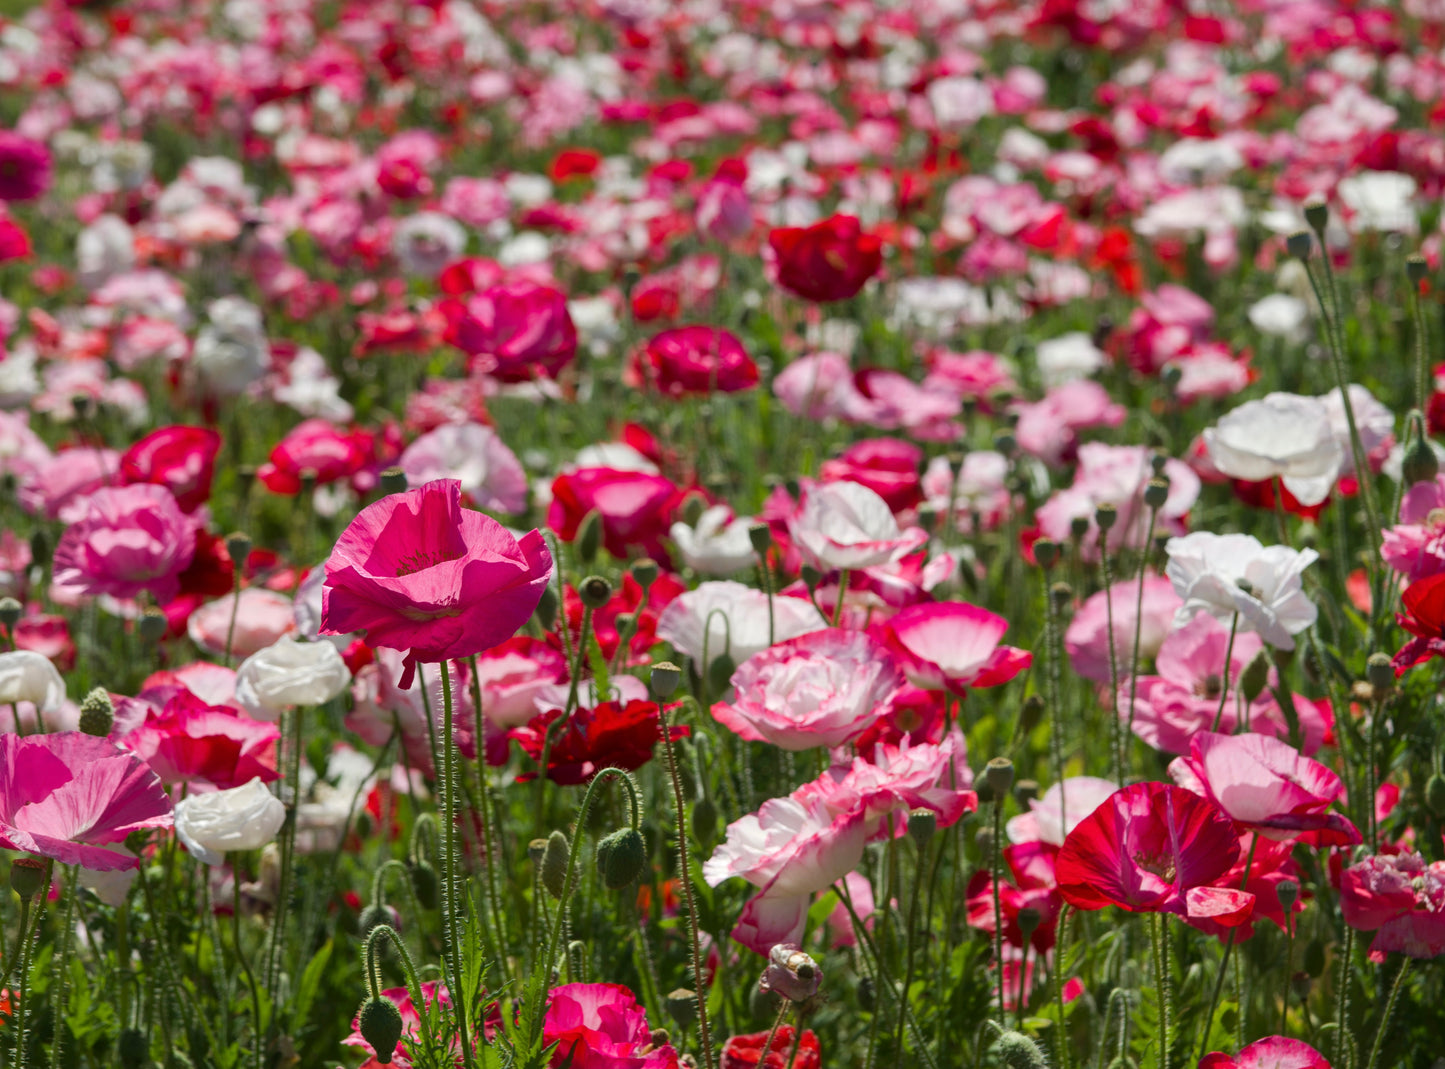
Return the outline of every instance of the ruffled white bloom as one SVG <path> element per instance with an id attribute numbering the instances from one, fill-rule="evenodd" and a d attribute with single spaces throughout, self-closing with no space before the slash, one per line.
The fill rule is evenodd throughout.
<path id="1" fill-rule="evenodd" d="M 209 865 L 221 865 L 227 852 L 257 849 L 272 841 L 285 821 L 285 805 L 270 792 L 260 778 L 256 777 L 246 784 L 232 789 L 188 796 L 175 805 L 175 830 L 182 843 L 193 856 Z"/>
<path id="2" fill-rule="evenodd" d="M 716 576 L 731 575 L 752 565 L 756 558 L 749 533 L 752 517 L 730 518 L 732 512 L 725 504 L 707 508 L 699 517 L 695 528 L 681 522 L 672 524 L 670 536 L 688 567 L 702 574 Z"/>
<path id="3" fill-rule="evenodd" d="M 300 705 L 319 705 L 340 694 L 350 682 L 351 675 L 335 645 L 329 642 L 299 642 L 287 636 L 247 658 L 237 672 L 236 699 L 255 719 L 275 722 L 285 708 Z"/>
<path id="4" fill-rule="evenodd" d="M 1294 636 L 1315 623 L 1318 609 L 1303 590 L 1302 571 L 1319 558 L 1314 550 L 1297 551 L 1281 545 L 1266 547 L 1252 536 L 1237 534 L 1219 535 L 1208 532 L 1196 532 L 1172 539 L 1165 545 L 1168 558 L 1166 574 L 1184 603 L 1175 614 L 1174 627 L 1184 627 L 1199 611 L 1205 611 L 1230 626 L 1238 613 L 1238 628 L 1258 633 L 1265 642 L 1279 649 L 1294 649 Z"/>
<path id="5" fill-rule="evenodd" d="M 465 248 L 467 239 L 466 229 L 451 218 L 438 212 L 422 211 L 407 217 L 398 224 L 393 232 L 392 250 L 405 274 L 416 277 L 433 278 L 437 276 L 446 265 L 457 258 Z"/>
<path id="6" fill-rule="evenodd" d="M 214 397 L 235 397 L 265 374 L 269 359 L 269 348 L 260 311 L 256 306 L 238 297 L 223 297 L 211 302 L 208 311 L 209 323 L 201 329 L 194 344 L 191 365 L 203 389 Z"/>
<path id="7" fill-rule="evenodd" d="M 24 702 L 33 704 L 41 715 L 54 713 L 67 696 L 64 681 L 51 661 L 40 653 L 26 650 L 16 650 L 0 654 L 0 706 Z"/>
<path id="8" fill-rule="evenodd" d="M 1276 293 L 1265 297 L 1249 307 L 1247 315 L 1252 325 L 1262 333 L 1292 340 L 1300 340 L 1305 336 L 1309 312 L 1309 304 L 1298 297 L 1283 293 Z"/>
<path id="9" fill-rule="evenodd" d="M 1340 199 L 1347 211 L 1349 229 L 1356 232 L 1369 230 L 1388 231 L 1413 234 L 1418 231 L 1418 213 L 1412 202 L 1418 188 L 1415 179 L 1408 175 L 1396 172 L 1365 171 L 1342 179 L 1337 188 Z"/>
<path id="10" fill-rule="evenodd" d="M 769 599 L 764 592 L 733 581 L 711 581 L 679 596 L 666 606 L 658 619 L 657 632 L 659 638 L 669 642 L 681 653 L 702 664 L 706 644 L 706 659 L 710 663 L 726 651 L 737 665 L 769 646 Z M 775 642 L 827 627 L 827 623 L 817 609 L 807 600 L 789 596 L 777 596 L 772 599 Z"/>
<path id="11" fill-rule="evenodd" d="M 1083 332 L 1070 332 L 1053 339 L 1039 342 L 1036 347 L 1036 360 L 1045 388 L 1050 389 L 1068 382 L 1089 377 L 1104 366 L 1106 358 L 1105 353 L 1096 346 L 1089 335 Z"/>
<path id="12" fill-rule="evenodd" d="M 526 474 L 520 461 L 493 429 L 478 423 L 442 424 L 417 439 L 403 451 L 398 463 L 413 488 L 443 477 L 460 480 L 462 492 L 471 496 L 481 508 L 513 513 L 525 511 L 528 499 Z"/>
<path id="13" fill-rule="evenodd" d="M 927 542 L 927 534 L 920 528 L 901 530 L 888 505 L 877 493 L 858 483 L 842 481 L 810 487 L 806 492 L 800 512 L 790 523 L 790 530 L 805 559 L 823 571 L 871 567 L 895 561 Z"/>
<path id="14" fill-rule="evenodd" d="M 1326 498 L 1344 467 L 1345 455 L 1334 432 L 1328 408 L 1320 399 L 1285 393 L 1271 393 L 1263 399 L 1242 404 L 1204 432 L 1204 441 L 1211 460 L 1223 475 L 1256 482 L 1280 477 L 1284 485 L 1304 506 L 1318 504 Z"/>

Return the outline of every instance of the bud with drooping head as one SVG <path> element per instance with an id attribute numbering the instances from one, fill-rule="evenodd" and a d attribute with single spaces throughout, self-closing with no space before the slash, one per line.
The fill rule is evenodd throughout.
<path id="1" fill-rule="evenodd" d="M 554 830 L 547 839 L 541 862 L 541 879 L 544 886 L 551 896 L 560 900 L 565 893 L 570 854 L 570 844 L 565 834 L 559 830 Z"/>
<path id="2" fill-rule="evenodd" d="M 578 558 L 583 564 L 590 565 L 595 559 L 601 544 L 602 532 L 602 523 L 600 513 L 594 509 L 587 513 L 579 523 L 574 544 Z"/>
<path id="3" fill-rule="evenodd" d="M 1445 775 L 1435 771 L 1427 780 L 1425 788 L 1425 799 L 1427 807 L 1436 817 L 1445 818 Z"/>
<path id="4" fill-rule="evenodd" d="M 607 888 L 617 890 L 627 886 L 637 879 L 645 867 L 647 859 L 646 843 L 638 829 L 625 827 L 610 834 L 599 841 L 596 850 L 596 861 L 598 872 Z"/>
<path id="5" fill-rule="evenodd" d="M 1272 660 L 1262 648 L 1240 673 L 1239 684 L 1245 702 L 1250 705 L 1258 698 L 1267 685 L 1269 671 L 1272 666 Z"/>
<path id="6" fill-rule="evenodd" d="M 1002 1033 L 992 1047 L 1000 1059 L 1008 1069 L 1048 1069 L 1048 1062 L 1042 1050 L 1035 1041 L 1022 1033 L 1010 1030 Z"/>
<path id="7" fill-rule="evenodd" d="M 430 862 L 421 858 L 409 867 L 409 873 L 413 889 L 419 904 L 425 909 L 433 909 L 437 907 L 439 886 L 436 871 Z"/>
<path id="8" fill-rule="evenodd" d="M 358 1014 L 358 1028 L 364 1040 L 373 1048 L 377 1062 L 383 1065 L 391 1064 L 404 1030 L 402 1015 L 396 1004 L 385 996 L 374 996 L 364 1002 Z"/>
<path id="9" fill-rule="evenodd" d="M 108 692 L 101 686 L 92 689 L 81 703 L 78 726 L 80 731 L 88 735 L 99 737 L 107 737 L 112 729 L 114 718 L 114 707 Z"/>

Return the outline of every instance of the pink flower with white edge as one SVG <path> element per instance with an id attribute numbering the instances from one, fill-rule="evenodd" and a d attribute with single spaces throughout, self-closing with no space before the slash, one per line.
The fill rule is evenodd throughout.
<path id="1" fill-rule="evenodd" d="M 804 491 L 801 510 L 790 523 L 790 532 L 805 559 L 824 572 L 836 569 L 858 569 L 893 562 L 927 542 L 928 535 L 920 528 L 901 529 L 885 501 L 875 492 L 857 483 L 838 482 L 811 486 Z"/>
<path id="2" fill-rule="evenodd" d="M 1330 1063 L 1321 1053 L 1303 1041 L 1277 1035 L 1263 1038 L 1248 1045 L 1232 1056 L 1219 1052 L 1211 1052 L 1199 1061 L 1199 1069 L 1331 1069 Z"/>
<path id="3" fill-rule="evenodd" d="M 567 662 L 562 653 L 540 640 L 525 636 L 517 636 L 476 657 L 477 681 L 480 687 L 483 713 L 490 723 L 501 728 L 521 727 L 538 713 L 538 700 L 551 689 L 565 684 L 569 675 Z M 618 683 L 629 678 L 625 676 L 613 681 Z"/>
<path id="4" fill-rule="evenodd" d="M 1203 731 L 1192 739 L 1189 756 L 1177 758 L 1169 765 L 1170 774 L 1177 784 L 1215 803 L 1239 826 L 1275 840 L 1305 837 L 1316 845 L 1354 845 L 1362 841 L 1359 831 L 1346 817 L 1327 811 L 1330 804 L 1344 795 L 1344 784 L 1336 773 L 1277 739 L 1254 734 L 1232 736 Z"/>
<path id="5" fill-rule="evenodd" d="M 1117 668 L 1122 676 L 1128 674 L 1137 634 L 1139 658 L 1145 662 L 1155 657 L 1170 631 L 1174 617 L 1182 601 L 1167 578 L 1147 573 L 1144 579 L 1142 605 L 1138 598 L 1139 588 L 1137 579 L 1122 580 L 1111 587 L 1107 596 L 1102 590 L 1090 596 L 1074 614 L 1065 632 L 1064 644 L 1074 670 L 1086 679 L 1107 684 L 1111 678 L 1109 656 L 1110 600 L 1112 604 L 1112 641 Z M 1141 610 L 1136 617 L 1136 606 Z"/>
<path id="6" fill-rule="evenodd" d="M 1371 856 L 1345 870 L 1340 881 L 1340 902 L 1345 923 L 1358 930 L 1376 932 L 1368 953 L 1372 961 L 1383 962 L 1387 953 L 1397 952 L 1416 959 L 1434 958 L 1445 952 L 1445 861 L 1429 863 L 1418 853 L 1405 852 L 1400 854 Z"/>
<path id="7" fill-rule="evenodd" d="M 945 689 L 961 694 L 967 687 L 988 687 L 1003 684 L 1031 665 L 1032 653 L 999 643 L 1009 624 L 1003 617 L 974 605 L 958 602 L 923 603 L 903 610 L 879 626 L 878 634 L 897 659 L 912 683 L 930 689 Z"/>
<path id="8" fill-rule="evenodd" d="M 748 741 L 767 741 L 785 750 L 798 751 L 822 746 L 835 747 L 857 738 L 879 718 L 891 712 L 891 701 L 905 679 L 886 649 L 866 634 L 829 628 L 779 643 L 747 659 L 733 675 L 731 683 L 737 694 L 733 701 L 714 704 L 713 717 Z"/>

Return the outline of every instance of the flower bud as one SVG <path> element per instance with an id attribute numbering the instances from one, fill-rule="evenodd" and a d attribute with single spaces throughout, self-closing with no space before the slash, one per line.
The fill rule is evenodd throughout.
<path id="1" fill-rule="evenodd" d="M 1021 734 L 1029 734 L 1041 723 L 1047 708 L 1041 696 L 1034 694 L 1025 699 L 1021 706 L 1020 711 L 1018 729 Z"/>
<path id="2" fill-rule="evenodd" d="M 1252 704 L 1260 695 L 1267 685 L 1269 671 L 1272 665 L 1271 658 L 1262 648 L 1240 673 L 1239 686 L 1246 704 Z"/>
<path id="3" fill-rule="evenodd" d="M 556 593 L 549 583 L 543 590 L 534 614 L 540 625 L 546 630 L 550 630 L 556 622 L 558 603 Z"/>
<path id="4" fill-rule="evenodd" d="M 644 558 L 633 562 L 629 569 L 634 580 L 646 591 L 656 580 L 660 570 L 657 562 L 650 559 Z"/>
<path id="5" fill-rule="evenodd" d="M 688 989 L 678 988 L 670 992 L 666 997 L 665 1001 L 668 1012 L 679 1025 L 685 1030 L 697 1019 L 698 1003 L 697 993 Z"/>
<path id="6" fill-rule="evenodd" d="M 23 613 L 23 608 L 20 602 L 12 597 L 0 598 L 0 623 L 8 629 L 13 629 L 20 619 Z"/>
<path id="7" fill-rule="evenodd" d="M 1324 974 L 1326 961 L 1325 946 L 1322 940 L 1316 937 L 1306 945 L 1303 957 L 1303 963 L 1305 970 L 1309 976 L 1316 979 Z"/>
<path id="8" fill-rule="evenodd" d="M 1286 238 L 1286 249 L 1289 255 L 1303 261 L 1308 259 L 1312 253 L 1314 242 L 1308 231 L 1300 230 L 1292 233 Z"/>
<path id="9" fill-rule="evenodd" d="M 1241 577 L 1235 580 L 1236 587 L 1247 595 L 1253 595 L 1255 587 L 1247 578 Z"/>
<path id="10" fill-rule="evenodd" d="M 707 794 L 699 794 L 694 800 L 691 815 L 691 829 L 694 837 L 701 843 L 708 847 L 715 841 L 718 812 L 715 804 Z"/>
<path id="11" fill-rule="evenodd" d="M 1412 486 L 1421 482 L 1429 482 L 1434 480 L 1439 471 L 1439 461 L 1433 449 L 1423 435 L 1416 430 L 1411 431 L 1402 461 L 1402 477 L 1405 485 Z"/>
<path id="12" fill-rule="evenodd" d="M 865 975 L 859 979 L 855 989 L 859 1008 L 866 1012 L 871 1013 L 875 1011 L 877 1002 L 876 984 L 872 976 Z"/>
<path id="13" fill-rule="evenodd" d="M 1033 551 L 1035 559 L 1042 568 L 1046 570 L 1052 568 L 1059 558 L 1060 550 L 1058 543 L 1050 539 L 1041 538 L 1033 544 Z"/>
<path id="14" fill-rule="evenodd" d="M 363 939 L 374 929 L 382 925 L 390 925 L 394 927 L 395 913 L 383 904 L 374 902 L 366 906 L 361 912 L 358 919 L 358 932 Z M 383 946 L 383 954 L 391 948 L 388 941 Z"/>
<path id="15" fill-rule="evenodd" d="M 1428 263 L 1423 255 L 1416 253 L 1407 256 L 1405 263 L 1406 275 L 1411 284 L 1417 287 L 1428 275 Z"/>
<path id="16" fill-rule="evenodd" d="M 936 830 L 938 822 L 937 812 L 926 808 L 915 808 L 909 814 L 907 824 L 908 837 L 921 847 L 927 844 Z"/>
<path id="17" fill-rule="evenodd" d="M 681 672 L 677 665 L 666 661 L 656 663 L 652 666 L 649 679 L 649 687 L 652 697 L 658 701 L 663 701 L 670 697 L 676 690 L 681 680 Z"/>
<path id="18" fill-rule="evenodd" d="M 1143 496 L 1146 507 L 1158 510 L 1166 503 L 1170 489 L 1170 485 L 1167 479 L 1159 477 L 1154 477 L 1147 484 Z"/>
<path id="19" fill-rule="evenodd" d="M 605 886 L 613 891 L 627 886 L 639 877 L 646 865 L 647 859 L 647 849 L 641 833 L 635 828 L 625 827 L 606 836 L 596 846 L 596 866 Z"/>
<path id="20" fill-rule="evenodd" d="M 231 561 L 239 568 L 244 568 L 252 549 L 252 541 L 246 533 L 237 531 L 227 536 L 225 542 L 227 553 Z"/>
<path id="21" fill-rule="evenodd" d="M 33 857 L 26 856 L 13 859 L 10 869 L 10 879 L 11 887 L 22 900 L 29 900 L 47 887 L 47 866 L 45 862 Z"/>
<path id="22" fill-rule="evenodd" d="M 166 616 L 161 612 L 153 608 L 148 608 L 142 614 L 137 625 L 138 631 L 143 640 L 150 643 L 157 643 L 164 637 L 169 625 Z"/>
<path id="23" fill-rule="evenodd" d="M 1171 392 L 1176 391 L 1183 377 L 1183 369 L 1176 363 L 1169 363 L 1160 371 L 1160 381 L 1166 389 Z"/>
<path id="24" fill-rule="evenodd" d="M 88 735 L 99 737 L 109 736 L 114 718 L 114 706 L 107 691 L 102 687 L 96 687 L 90 691 L 80 705 L 79 724 L 80 731 Z"/>
<path id="25" fill-rule="evenodd" d="M 1040 786 L 1037 781 L 1030 779 L 1017 780 L 1013 788 L 1014 798 L 1021 808 L 1027 810 L 1030 802 L 1037 798 L 1040 792 Z"/>
<path id="26" fill-rule="evenodd" d="M 405 492 L 408 488 L 408 479 L 405 472 L 399 467 L 394 466 L 384 470 L 381 474 L 379 480 L 379 485 L 383 494 L 390 495 Z"/>
<path id="27" fill-rule="evenodd" d="M 1434 772 L 1428 779 L 1425 788 L 1425 799 L 1427 807 L 1436 817 L 1445 818 L 1445 776 L 1438 772 Z"/>
<path id="28" fill-rule="evenodd" d="M 587 513 L 578 526 L 574 544 L 579 561 L 590 566 L 596 558 L 601 542 L 601 516 L 595 508 Z"/>
<path id="29" fill-rule="evenodd" d="M 1048 1062 L 1043 1052 L 1034 1040 L 1017 1031 L 1005 1031 L 995 1043 L 994 1048 L 1003 1064 L 1010 1069 L 1048 1069 Z"/>
<path id="30" fill-rule="evenodd" d="M 1017 920 L 1022 935 L 1025 942 L 1029 941 L 1042 922 L 1042 914 L 1037 908 L 1030 906 L 1025 906 L 1018 911 Z"/>
<path id="31" fill-rule="evenodd" d="M 1396 676 L 1391 658 L 1388 654 L 1381 652 L 1373 653 L 1367 660 L 1366 678 L 1375 692 L 1376 697 L 1381 697 L 1394 686 Z"/>
<path id="32" fill-rule="evenodd" d="M 29 541 L 31 550 L 32 560 L 36 562 L 50 561 L 52 550 L 50 537 L 44 529 L 37 529 L 31 533 Z"/>
<path id="33" fill-rule="evenodd" d="M 726 690 L 730 684 L 731 679 L 736 670 L 736 663 L 730 654 L 725 650 L 717 655 L 708 669 L 708 681 L 710 689 L 717 694 Z"/>
<path id="34" fill-rule="evenodd" d="M 436 871 L 430 862 L 423 859 L 417 861 L 410 866 L 409 872 L 413 889 L 419 904 L 425 909 L 429 910 L 437 908 L 439 886 Z"/>
<path id="35" fill-rule="evenodd" d="M 612 587 L 610 581 L 600 576 L 592 575 L 583 579 L 579 586 L 579 594 L 584 606 L 595 611 L 605 606 L 612 596 Z"/>
<path id="36" fill-rule="evenodd" d="M 1012 761 L 1004 757 L 996 757 L 988 762 L 985 769 L 985 777 L 989 783 L 995 801 L 999 803 L 1007 796 L 1012 784 L 1014 775 L 1014 767 Z"/>
<path id="37" fill-rule="evenodd" d="M 566 835 L 558 830 L 554 830 L 547 839 L 541 863 L 541 880 L 547 891 L 555 898 L 560 900 L 564 896 L 570 853 L 570 846 Z"/>
<path id="38" fill-rule="evenodd" d="M 358 1015 L 359 1030 L 363 1038 L 374 1050 L 377 1062 L 383 1065 L 390 1065 L 403 1033 L 403 1020 L 399 1009 L 395 1003 L 385 996 L 374 996 L 363 1003 Z"/>
<path id="39" fill-rule="evenodd" d="M 696 528 L 699 519 L 707 507 L 707 500 L 701 493 L 691 492 L 684 497 L 679 512 L 680 516 L 687 525 Z"/>
<path id="40" fill-rule="evenodd" d="M 1303 214 L 1306 222 L 1316 235 L 1322 236 L 1329 220 L 1329 209 L 1324 200 L 1318 197 L 1312 197 L 1305 202 L 1303 209 Z"/>
<path id="41" fill-rule="evenodd" d="M 760 556 L 765 556 L 772 545 L 773 541 L 770 527 L 765 523 L 755 523 L 748 528 L 748 536 L 753 549 Z"/>
<path id="42" fill-rule="evenodd" d="M 1295 880 L 1281 880 L 1276 887 L 1276 894 L 1283 911 L 1288 914 L 1298 900 L 1300 891 L 1300 886 Z"/>

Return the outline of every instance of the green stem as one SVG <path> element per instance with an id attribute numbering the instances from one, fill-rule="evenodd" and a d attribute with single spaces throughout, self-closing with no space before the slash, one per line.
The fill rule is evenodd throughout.
<path id="1" fill-rule="evenodd" d="M 1107 545 L 1108 531 L 1101 528 L 1099 532 L 1100 567 L 1105 598 L 1108 659 L 1110 678 L 1109 710 L 1113 748 L 1111 760 L 1115 773 L 1115 782 L 1123 786 L 1125 773 L 1125 743 L 1123 727 L 1118 714 L 1119 676 L 1115 637 L 1111 578 Z"/>
<path id="2" fill-rule="evenodd" d="M 294 863 L 296 828 L 299 810 L 299 790 L 302 710 L 298 707 L 291 710 L 287 724 L 288 730 L 286 742 L 284 792 L 288 795 L 286 815 L 281 833 L 280 846 L 281 863 L 275 914 L 272 923 L 271 944 L 266 977 L 266 984 L 273 1008 L 271 1023 L 274 1028 L 277 1022 L 278 987 L 285 957 L 285 936 L 286 920 L 290 912 L 290 897 Z"/>
<path id="3" fill-rule="evenodd" d="M 1226 703 L 1231 690 L 1232 676 L 1232 654 L 1236 636 L 1239 619 L 1239 612 L 1234 612 L 1232 619 L 1224 659 L 1220 698 L 1218 706 L 1210 728 L 1210 732 L 1218 732 Z"/>
<path id="4" fill-rule="evenodd" d="M 253 1038 L 256 1069 L 263 1069 L 265 1062 L 265 1047 L 259 986 L 249 960 L 244 952 L 240 928 L 241 905 L 239 873 L 233 863 L 232 869 L 233 901 L 231 928 L 235 955 L 250 989 L 253 1015 Z"/>
<path id="5" fill-rule="evenodd" d="M 25 1040 L 25 1025 L 27 1009 L 27 990 L 30 959 L 30 949 L 33 938 L 27 927 L 30 918 L 31 906 L 31 897 L 24 897 L 21 903 L 21 921 L 20 925 L 21 941 L 18 949 L 19 989 L 12 1010 L 16 1031 L 14 1042 L 13 1064 L 17 1067 L 23 1065 Z M 37 910 L 37 928 L 39 910 Z"/>
<path id="6" fill-rule="evenodd" d="M 1155 914 L 1151 927 L 1154 949 L 1156 976 L 1160 991 L 1160 1038 L 1159 1061 L 1160 1069 L 1169 1069 L 1170 1059 L 1170 1020 L 1172 1009 L 1170 993 L 1169 950 L 1165 914 Z"/>
<path id="7" fill-rule="evenodd" d="M 1001 901 L 1002 835 L 1002 799 L 995 799 L 993 807 L 992 826 L 991 874 L 994 922 L 994 954 L 998 983 L 998 1010 L 1000 1027 L 1007 1028 L 1005 1004 L 1005 982 L 1003 952 L 1003 931 Z M 907 997 L 906 989 L 903 994 Z"/>
<path id="8" fill-rule="evenodd" d="M 1126 744 L 1132 739 L 1137 696 L 1139 662 L 1143 625 L 1143 603 L 1149 548 L 1152 543 L 1158 509 L 1149 508 L 1147 532 L 1139 562 L 1137 582 L 1133 639 L 1130 666 L 1130 696 L 1124 736 Z"/>
<path id="9" fill-rule="evenodd" d="M 1343 947 L 1337 965 L 1337 980 L 1338 984 L 1335 1029 L 1336 1045 L 1334 1053 L 1334 1064 L 1342 1069 L 1350 1069 L 1349 1044 L 1345 1029 L 1349 1008 L 1349 983 L 1351 978 L 1354 936 L 1354 929 L 1346 925 Z"/>
<path id="10" fill-rule="evenodd" d="M 1054 984 L 1058 1024 L 1054 1030 L 1056 1062 L 1060 1069 L 1069 1069 L 1069 1055 L 1067 1039 L 1065 1035 L 1064 998 L 1064 958 L 1067 947 L 1068 923 L 1072 916 L 1071 907 L 1066 903 L 1061 910 L 1058 925 L 1058 934 L 1055 951 Z"/>
<path id="11" fill-rule="evenodd" d="M 54 1008 L 54 1024 L 50 1063 L 51 1069 L 59 1067 L 68 1011 L 68 988 L 70 960 L 74 941 L 74 933 L 78 866 L 67 866 L 65 895 L 66 899 L 66 908 L 62 930 L 60 934 L 60 946 L 56 961 L 56 976 L 52 1001 Z"/>
<path id="12" fill-rule="evenodd" d="M 1412 959 L 1405 956 L 1399 969 L 1386 1004 L 1381 1021 L 1374 1040 L 1367 1069 L 1376 1069 L 1384 1038 L 1389 1026 L 1394 1009 L 1405 983 L 1411 971 Z"/>
<path id="13" fill-rule="evenodd" d="M 921 886 L 925 881 L 925 871 L 927 867 L 928 839 L 918 842 L 916 870 L 910 893 L 910 902 L 905 943 L 905 975 L 903 987 L 903 997 L 907 999 L 914 973 L 914 959 L 915 937 Z M 896 1024 L 895 1041 L 895 1057 L 901 1061 L 905 1058 L 904 1018 L 900 1014 Z M 1002 982 L 1002 971 L 999 978 Z"/>
<path id="14" fill-rule="evenodd" d="M 443 957 L 465 1066 L 471 1069 L 474 1063 L 467 1018 L 469 993 L 464 990 L 464 969 L 457 867 L 457 757 L 454 739 L 454 707 L 449 665 L 444 659 L 440 664 L 443 696 L 443 726 L 439 744 L 438 778 L 441 807 L 442 898 Z"/>

